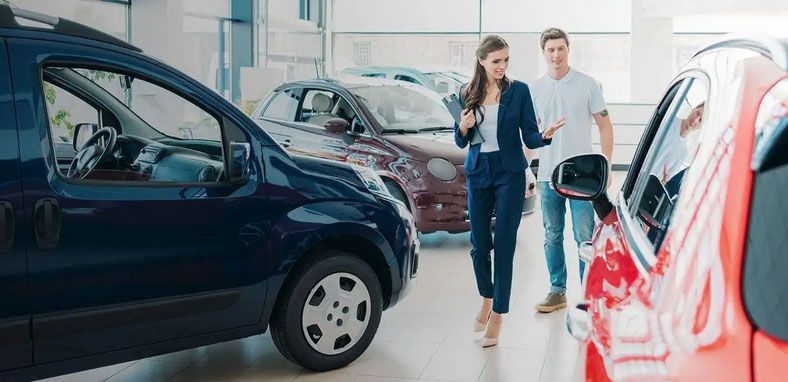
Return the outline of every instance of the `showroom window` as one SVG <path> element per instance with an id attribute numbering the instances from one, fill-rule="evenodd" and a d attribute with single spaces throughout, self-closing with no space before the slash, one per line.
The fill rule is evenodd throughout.
<path id="1" fill-rule="evenodd" d="M 230 3 L 226 0 L 216 0 L 212 1 L 184 1 L 183 34 L 184 53 L 185 57 L 180 66 L 182 70 L 202 83 L 220 94 L 225 98 L 230 99 L 231 87 L 231 34 Z"/>
<path id="2" fill-rule="evenodd" d="M 21 8 L 49 15 L 66 18 L 92 27 L 125 41 L 129 41 L 129 28 L 128 11 L 130 2 L 121 0 L 106 1 L 84 0 L 64 0 L 52 1 L 30 0 L 9 0 L 8 3 Z"/>

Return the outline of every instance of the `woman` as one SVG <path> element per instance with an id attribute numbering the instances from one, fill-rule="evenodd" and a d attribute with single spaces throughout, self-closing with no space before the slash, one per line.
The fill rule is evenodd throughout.
<path id="1" fill-rule="evenodd" d="M 472 81 L 460 90 L 463 109 L 460 123 L 455 125 L 455 142 L 461 148 L 471 145 L 465 161 L 468 195 L 468 205 L 471 227 L 472 260 L 479 292 L 483 299 L 482 308 L 476 320 L 475 331 L 480 332 L 486 330 L 482 343 L 484 347 L 497 345 L 503 314 L 508 313 L 512 279 L 513 256 L 515 251 L 516 235 L 520 222 L 526 185 L 525 172 L 527 165 L 523 152 L 522 143 L 532 150 L 549 144 L 556 131 L 563 126 L 563 122 L 554 124 L 540 134 L 538 130 L 532 102 L 528 86 L 522 82 L 510 80 L 505 74 L 509 61 L 509 46 L 500 36 L 489 35 L 483 38 L 476 52 L 477 60 Z M 496 232 L 494 240 L 491 231 L 491 223 L 494 211 L 496 218 Z M 495 249 L 494 280 L 492 273 L 490 251 Z"/>

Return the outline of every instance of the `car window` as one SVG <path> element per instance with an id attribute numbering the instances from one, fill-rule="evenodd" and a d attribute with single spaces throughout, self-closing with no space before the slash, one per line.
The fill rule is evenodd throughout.
<path id="1" fill-rule="evenodd" d="M 348 104 L 339 95 L 333 92 L 319 89 L 307 89 L 304 96 L 304 101 L 298 116 L 298 121 L 303 122 L 314 128 L 324 130 L 324 126 L 327 121 L 331 119 L 343 119 L 350 124 L 351 120 L 351 116 L 347 115 L 347 108 L 341 108 L 341 104 Z"/>
<path id="2" fill-rule="evenodd" d="M 753 162 L 754 177 L 742 283 L 744 304 L 754 326 L 783 342 L 788 342 L 788 309 L 784 297 L 788 291 L 788 257 L 785 250 L 788 245 L 788 195 L 785 191 L 788 187 L 788 80 L 783 80 L 764 97 L 756 121 L 756 138 Z"/>
<path id="3" fill-rule="evenodd" d="M 366 73 L 361 75 L 362 77 L 379 78 L 384 78 L 386 77 L 384 73 Z"/>
<path id="4" fill-rule="evenodd" d="M 418 132 L 424 129 L 453 129 L 454 120 L 441 100 L 439 95 L 420 86 L 370 86 L 350 89 L 361 103 L 365 105 L 367 109 L 381 127 L 383 133 L 389 133 Z"/>
<path id="5" fill-rule="evenodd" d="M 288 121 L 294 121 L 300 100 L 301 89 L 286 89 L 286 90 L 278 92 L 273 98 L 262 115 L 264 117 Z"/>
<path id="6" fill-rule="evenodd" d="M 99 124 L 99 114 L 98 109 L 63 88 L 54 82 L 50 82 L 44 81 L 44 90 L 47 109 L 52 136 L 56 145 L 61 144 L 71 145 L 74 137 L 74 129 L 76 125 L 82 123 Z"/>
<path id="7" fill-rule="evenodd" d="M 408 82 L 416 84 L 421 84 L 415 78 L 405 75 L 395 75 L 394 79 Z"/>
<path id="8" fill-rule="evenodd" d="M 681 193 L 683 181 L 688 170 L 691 166 L 695 157 L 703 127 L 708 92 L 706 84 L 700 79 L 691 77 L 684 81 L 667 109 L 666 117 L 661 120 L 653 142 L 648 149 L 644 164 L 640 169 L 635 182 L 635 190 L 631 198 L 635 221 L 645 236 L 654 248 L 658 248 L 669 226 L 674 206 Z"/>
<path id="9" fill-rule="evenodd" d="M 212 183 L 224 180 L 224 148 L 220 122 L 214 116 L 185 98 L 158 84 L 117 72 L 94 69 L 59 67 L 43 68 L 43 87 L 45 94 L 50 132 L 53 142 L 57 147 L 64 125 L 67 130 L 80 123 L 95 123 L 97 128 L 110 128 L 117 137 L 113 147 L 108 147 L 111 140 L 108 131 L 96 136 L 96 141 L 78 147 L 78 152 L 55 151 L 57 163 L 69 163 L 60 169 L 62 175 L 73 180 L 197 183 Z M 102 114 L 98 114 L 95 108 L 87 106 L 81 99 L 90 99 L 101 105 Z M 80 129 L 78 138 L 90 138 L 94 130 L 86 128 L 87 136 Z M 106 156 L 100 154 L 109 150 Z M 104 116 L 98 121 L 97 115 Z"/>

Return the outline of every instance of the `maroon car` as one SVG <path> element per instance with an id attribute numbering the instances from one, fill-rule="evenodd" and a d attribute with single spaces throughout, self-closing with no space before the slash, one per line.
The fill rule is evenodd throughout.
<path id="1" fill-rule="evenodd" d="M 455 146 L 453 139 L 453 119 L 438 95 L 422 87 L 397 81 L 363 78 L 349 78 L 343 81 L 325 79 L 288 83 L 278 87 L 262 101 L 253 115 L 256 122 L 290 152 L 352 163 L 373 169 L 380 175 L 392 195 L 404 203 L 414 215 L 420 232 L 429 233 L 437 231 L 462 232 L 469 230 L 465 176 L 463 163 L 466 151 Z M 528 197 L 524 211 L 533 211 L 534 198 Z"/>

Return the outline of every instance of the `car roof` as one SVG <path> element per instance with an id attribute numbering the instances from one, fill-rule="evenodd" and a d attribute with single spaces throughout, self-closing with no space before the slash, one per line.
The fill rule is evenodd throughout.
<path id="1" fill-rule="evenodd" d="M 314 86 L 324 86 L 351 89 L 366 87 L 385 86 L 395 86 L 411 88 L 420 88 L 420 85 L 418 85 L 403 81 L 389 79 L 368 77 L 348 76 L 341 75 L 335 78 L 319 78 L 315 79 L 292 82 L 284 84 L 280 87 L 294 87 L 301 86 L 305 87 Z"/>
<path id="2" fill-rule="evenodd" d="M 344 71 L 351 72 L 360 72 L 365 73 L 380 72 L 397 71 L 423 74 L 449 72 L 454 72 L 462 74 L 466 74 L 468 70 L 466 68 L 454 66 L 436 65 L 423 65 L 409 66 L 387 65 L 369 65 L 367 66 L 359 66 L 346 68 Z"/>
<path id="3" fill-rule="evenodd" d="M 0 7 L 0 36 L 4 29 L 31 31 L 48 33 L 54 35 L 62 35 L 82 38 L 99 42 L 111 44 L 119 47 L 132 50 L 138 52 L 142 52 L 142 49 L 106 33 L 82 24 L 64 18 L 51 16 L 16 7 L 3 4 Z M 19 20 L 24 20 L 37 26 L 24 24 L 20 24 Z"/>
<path id="4" fill-rule="evenodd" d="M 698 51 L 693 57 L 694 58 L 713 50 L 729 48 L 740 48 L 754 51 L 770 59 L 784 71 L 788 71 L 788 38 L 772 37 L 762 35 L 748 34 L 727 34 L 716 41 L 711 43 Z"/>

